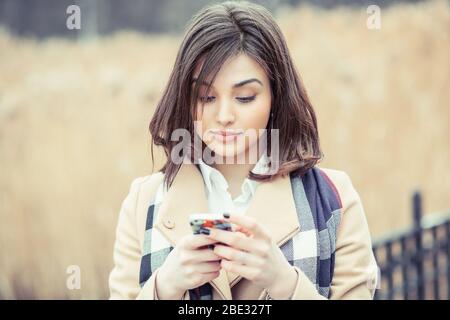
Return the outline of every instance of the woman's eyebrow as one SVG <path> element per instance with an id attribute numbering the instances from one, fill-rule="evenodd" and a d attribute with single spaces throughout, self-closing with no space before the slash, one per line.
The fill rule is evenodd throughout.
<path id="1" fill-rule="evenodd" d="M 233 88 L 240 87 L 249 83 L 256 82 L 260 84 L 262 86 L 263 86 L 262 82 L 259 80 L 255 78 L 250 78 L 252 79 L 248 79 L 240 82 L 233 85 Z"/>
<path id="2" fill-rule="evenodd" d="M 263 86 L 262 82 L 259 80 L 255 78 L 251 78 L 251 79 L 244 80 L 234 84 L 233 85 L 232 87 L 234 88 L 241 87 L 249 83 L 256 82 Z M 199 79 L 197 78 L 193 78 L 192 81 L 192 83 L 197 81 Z M 203 81 L 203 84 L 207 86 L 209 85 L 209 83 L 205 81 Z"/>

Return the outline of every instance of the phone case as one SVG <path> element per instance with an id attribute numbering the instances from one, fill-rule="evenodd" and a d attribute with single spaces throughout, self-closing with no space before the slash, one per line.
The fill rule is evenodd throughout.
<path id="1" fill-rule="evenodd" d="M 225 221 L 222 214 L 211 214 L 205 213 L 207 214 L 194 214 L 190 215 L 189 221 L 194 234 L 199 234 L 201 228 L 215 228 L 230 231 L 232 231 L 232 227 L 229 222 Z"/>

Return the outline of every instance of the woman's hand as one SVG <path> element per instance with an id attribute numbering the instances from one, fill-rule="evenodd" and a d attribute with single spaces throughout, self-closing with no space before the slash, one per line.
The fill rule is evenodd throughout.
<path id="1" fill-rule="evenodd" d="M 221 269 L 220 262 L 221 258 L 205 246 L 216 243 L 217 241 L 209 238 L 202 234 L 189 234 L 181 239 L 167 257 L 165 261 L 159 270 L 156 279 L 156 286 L 159 299 L 165 300 L 180 299 L 188 289 L 196 288 L 218 277 Z"/>
<path id="2" fill-rule="evenodd" d="M 226 220 L 238 226 L 234 232 L 216 229 L 209 229 L 211 234 L 207 237 L 222 243 L 215 245 L 214 253 L 223 258 L 220 265 L 227 271 L 238 274 L 245 278 L 266 289 L 273 299 L 290 299 L 296 286 L 297 278 L 297 272 L 289 263 L 280 249 L 277 244 L 273 242 L 268 231 L 253 218 L 238 214 L 232 215 L 224 214 Z"/>

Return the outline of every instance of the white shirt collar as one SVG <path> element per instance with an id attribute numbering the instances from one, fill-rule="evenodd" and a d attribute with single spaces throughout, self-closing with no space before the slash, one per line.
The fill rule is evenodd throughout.
<path id="1" fill-rule="evenodd" d="M 201 159 L 199 159 L 199 166 L 202 173 L 205 184 L 209 193 L 212 191 L 213 185 L 220 188 L 224 190 L 228 190 L 228 184 L 225 178 L 220 171 L 213 167 L 207 164 Z M 260 174 L 266 174 L 269 170 L 269 159 L 265 152 L 264 152 L 255 165 L 252 170 L 253 173 Z M 242 192 L 245 192 L 245 188 L 249 188 L 252 195 L 253 195 L 259 182 L 246 178 L 243 183 L 242 188 Z"/>

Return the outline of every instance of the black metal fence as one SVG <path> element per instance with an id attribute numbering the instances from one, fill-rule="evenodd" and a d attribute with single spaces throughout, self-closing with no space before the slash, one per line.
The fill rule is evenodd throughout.
<path id="1" fill-rule="evenodd" d="M 420 192 L 415 192 L 412 198 L 414 226 L 406 230 L 394 233 L 374 241 L 373 248 L 380 271 L 381 279 L 374 298 L 378 300 L 385 299 L 421 299 L 450 299 L 450 212 L 442 215 L 428 215 L 422 218 L 422 198 Z"/>

